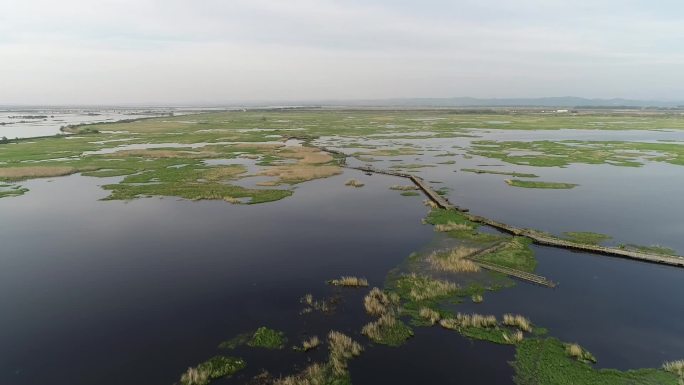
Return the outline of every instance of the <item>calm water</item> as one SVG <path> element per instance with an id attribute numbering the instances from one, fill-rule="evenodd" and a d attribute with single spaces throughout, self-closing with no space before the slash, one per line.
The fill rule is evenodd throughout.
<path id="1" fill-rule="evenodd" d="M 348 172 L 341 176 L 302 184 L 291 198 L 268 204 L 251 206 L 152 198 L 125 203 L 96 201 L 107 194 L 96 185 L 114 181 L 76 176 L 26 182 L 31 191 L 25 196 L 0 200 L 0 307 L 0 384 L 125 384 L 129 385 L 172 384 L 186 368 L 221 352 L 215 345 L 235 335 L 265 325 L 285 331 L 293 344 L 311 333 L 324 337 L 330 329 L 341 330 L 366 343 L 358 331 L 369 319 L 361 306 L 364 290 L 340 290 L 327 287 L 323 281 L 344 274 L 367 276 L 372 285 L 382 286 L 386 273 L 413 252 L 436 240 L 432 228 L 419 223 L 426 212 L 419 197 L 403 197 L 387 187 L 406 182 L 390 177 Z M 486 294 L 484 304 L 461 304 L 462 310 L 500 315 L 508 311 L 527 315 L 538 325 L 549 328 L 552 336 L 582 344 L 597 356 L 600 367 L 631 368 L 661 365 L 662 361 L 684 357 L 684 309 L 678 294 L 684 291 L 684 270 L 546 248 L 534 247 L 539 260 L 539 273 L 561 283 L 555 290 L 519 283 L 514 288 Z M 565 169 L 507 168 L 542 175 L 543 179 L 582 183 L 574 190 L 551 191 L 507 188 L 502 177 L 452 171 L 482 163 L 493 164 L 492 160 L 454 158 L 458 164 L 418 170 L 427 180 L 444 180 L 453 201 L 481 214 L 519 225 L 553 231 L 588 230 L 610 233 L 619 241 L 672 246 L 683 252 L 682 233 L 681 170 L 674 166 L 653 163 L 639 169 L 604 166 L 573 166 Z M 349 366 L 355 384 L 467 383 L 472 384 L 511 383 L 513 348 L 472 341 L 440 328 L 417 328 L 415 338 L 401 348 L 371 347 Z M 306 355 L 297 352 L 239 349 L 234 353 L 247 359 L 248 369 L 234 378 L 216 382 L 239 384 L 265 369 L 276 376 L 325 358 L 324 349 Z M 334 315 L 298 315 L 303 306 L 297 300 L 307 292 L 318 298 L 338 295 L 341 301 Z M 437 163 L 451 158 L 430 158 L 442 151 L 407 157 Z M 359 189 L 344 187 L 344 182 L 353 176 L 367 185 Z"/>

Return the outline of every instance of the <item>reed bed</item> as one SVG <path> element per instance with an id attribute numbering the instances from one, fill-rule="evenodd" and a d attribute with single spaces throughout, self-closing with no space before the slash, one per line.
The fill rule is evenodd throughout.
<path id="1" fill-rule="evenodd" d="M 397 319 L 393 315 L 389 314 L 384 314 L 379 318 L 375 321 L 370 322 L 362 328 L 362 334 L 363 334 L 374 340 L 382 340 L 383 336 L 383 329 L 391 328 L 397 325 Z"/>
<path id="2" fill-rule="evenodd" d="M 392 298 L 387 294 L 382 291 L 379 288 L 375 287 L 364 297 L 364 307 L 367 313 L 373 316 L 380 316 L 394 312 L 394 305 L 397 301 Z"/>
<path id="3" fill-rule="evenodd" d="M 306 293 L 300 300 L 300 302 L 307 306 L 300 312 L 303 314 L 307 314 L 312 312 L 316 310 L 326 313 L 333 311 L 333 306 L 330 305 L 328 301 L 322 300 L 315 300 L 312 294 Z"/>
<path id="4" fill-rule="evenodd" d="M 466 223 L 459 223 L 447 222 L 449 223 L 442 224 L 438 224 L 434 225 L 434 230 L 438 232 L 463 231 L 466 231 L 473 230 L 473 226 L 470 225 Z"/>
<path id="5" fill-rule="evenodd" d="M 335 286 L 354 287 L 368 287 L 368 282 L 366 278 L 362 278 L 351 276 L 343 276 L 338 279 L 328 280 L 328 284 Z"/>
<path id="6" fill-rule="evenodd" d="M 595 357 L 588 351 L 582 348 L 579 344 L 575 343 L 565 344 L 565 351 L 567 355 L 580 361 L 588 363 L 589 362 L 596 362 Z"/>
<path id="7" fill-rule="evenodd" d="M 503 317 L 503 324 L 509 326 L 515 327 L 521 330 L 521 331 L 530 332 L 532 331 L 532 324 L 530 320 L 522 315 L 504 314 Z"/>
<path id="8" fill-rule="evenodd" d="M 360 181 L 356 179 L 350 179 L 346 181 L 345 184 L 347 186 L 358 188 L 363 187 L 365 184 Z"/>
<path id="9" fill-rule="evenodd" d="M 684 360 L 677 360 L 675 361 L 671 361 L 663 363 L 662 368 L 666 371 L 676 374 L 682 378 L 684 379 Z"/>
<path id="10" fill-rule="evenodd" d="M 458 286 L 452 282 L 432 278 L 414 273 L 402 277 L 398 283 L 401 289 L 407 290 L 407 296 L 414 301 L 420 301 L 438 298 L 447 296 L 454 292 L 458 289 Z"/>
<path id="11" fill-rule="evenodd" d="M 331 366 L 334 373 L 339 376 L 344 375 L 347 371 L 347 366 L 348 360 L 356 356 L 360 355 L 363 350 L 362 346 L 343 333 L 335 331 L 331 331 L 328 335 L 328 340 L 330 353 L 329 360 Z"/>
<path id="12" fill-rule="evenodd" d="M 509 334 L 506 332 L 503 333 L 503 339 L 507 342 L 515 344 L 522 342 L 524 338 L 524 335 L 522 331 L 518 330 L 517 330 Z"/>
<path id="13" fill-rule="evenodd" d="M 419 310 L 419 316 L 424 319 L 432 325 L 433 325 L 439 321 L 441 317 L 439 313 L 439 312 L 436 311 L 430 308 L 425 307 L 421 307 Z"/>
<path id="14" fill-rule="evenodd" d="M 275 385 L 320 385 L 325 384 L 328 377 L 328 371 L 324 365 L 318 363 L 314 363 L 301 372 L 300 374 L 277 379 L 272 383 Z"/>
<path id="15" fill-rule="evenodd" d="M 186 372 L 181 375 L 180 381 L 182 385 L 204 385 L 209 383 L 209 379 L 210 375 L 209 370 L 205 369 L 196 368 L 190 367 Z"/>
<path id="16" fill-rule="evenodd" d="M 314 349 L 319 346 L 321 342 L 318 336 L 313 336 L 308 339 L 303 341 L 302 340 L 302 345 L 301 350 L 306 352 L 307 351 Z"/>
<path id="17" fill-rule="evenodd" d="M 459 247 L 446 252 L 448 253 L 438 252 L 432 253 L 428 258 L 432 268 L 439 271 L 452 272 L 479 272 L 480 268 L 477 264 L 470 260 L 465 258 L 470 255 L 471 255 L 479 250 L 475 248 L 463 247 Z"/>
<path id="18" fill-rule="evenodd" d="M 472 302 L 475 303 L 482 303 L 484 299 L 482 295 L 480 294 L 473 294 L 471 297 Z"/>
<path id="19" fill-rule="evenodd" d="M 442 327 L 453 330 L 470 327 L 481 328 L 487 328 L 496 327 L 498 324 L 496 317 L 492 315 L 468 314 L 463 314 L 459 313 L 454 317 L 441 319 L 439 323 Z"/>

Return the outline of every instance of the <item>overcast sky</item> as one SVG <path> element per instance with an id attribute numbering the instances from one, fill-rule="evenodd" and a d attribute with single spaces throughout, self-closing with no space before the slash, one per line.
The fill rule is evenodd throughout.
<path id="1" fill-rule="evenodd" d="M 684 100 L 684 0 L 340 0 L 129 0 L 112 1 L 84 0 L 0 0 L 0 104 L 220 103 L 262 100 L 366 99 L 376 98 L 472 96 L 477 97 L 526 97 L 549 96 L 620 97 L 646 99 Z"/>

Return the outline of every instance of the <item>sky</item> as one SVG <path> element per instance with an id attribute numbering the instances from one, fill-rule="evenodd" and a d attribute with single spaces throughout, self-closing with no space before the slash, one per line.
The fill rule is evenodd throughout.
<path id="1" fill-rule="evenodd" d="M 119 0 L 0 0 L 0 104 L 213 104 L 264 101 L 304 101 L 467 96 L 488 98 L 560 96 L 662 100 L 684 100 L 684 0 L 373 0 Z"/>

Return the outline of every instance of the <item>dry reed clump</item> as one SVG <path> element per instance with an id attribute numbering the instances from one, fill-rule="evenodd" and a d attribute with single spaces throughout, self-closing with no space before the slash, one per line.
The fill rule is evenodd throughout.
<path id="1" fill-rule="evenodd" d="M 483 300 L 483 296 L 480 294 L 473 294 L 471 298 L 473 303 L 482 303 L 484 299 Z"/>
<path id="2" fill-rule="evenodd" d="M 364 306 L 367 313 L 373 316 L 380 316 L 394 312 L 394 304 L 396 301 L 389 295 L 385 293 L 375 286 L 364 298 Z"/>
<path id="3" fill-rule="evenodd" d="M 363 334 L 374 340 L 382 340 L 383 337 L 382 330 L 387 328 L 391 328 L 395 326 L 397 322 L 396 318 L 390 314 L 384 314 L 379 318 L 375 321 L 369 323 L 362 328 L 362 334 Z"/>
<path id="4" fill-rule="evenodd" d="M 357 287 L 368 287 L 368 281 L 364 278 L 360 278 L 352 276 L 343 276 L 338 279 L 334 279 L 327 282 L 334 286 Z"/>
<path id="5" fill-rule="evenodd" d="M 276 185 L 280 183 L 297 183 L 315 179 L 330 177 L 331 176 L 341 174 L 342 170 L 339 166 L 325 165 L 320 166 L 299 164 L 289 165 L 268 166 L 262 171 L 257 174 L 261 176 L 265 176 L 278 177 L 280 180 L 266 183 L 262 185 Z"/>
<path id="6" fill-rule="evenodd" d="M 471 255 L 479 250 L 475 248 L 459 247 L 450 251 L 446 254 L 442 253 L 433 253 L 427 258 L 433 269 L 440 271 L 453 272 L 479 272 L 480 268 L 477 264 L 470 260 L 465 258 L 470 255 Z"/>
<path id="7" fill-rule="evenodd" d="M 676 374 L 683 378 L 684 378 L 684 360 L 677 360 L 675 361 L 671 361 L 663 363 L 662 368 L 666 371 Z"/>
<path id="8" fill-rule="evenodd" d="M 313 336 L 308 339 L 303 341 L 302 344 L 302 349 L 303 351 L 307 351 L 315 348 L 319 346 L 321 342 L 320 343 L 320 339 L 316 336 Z"/>
<path id="9" fill-rule="evenodd" d="M 335 331 L 331 331 L 328 335 L 328 341 L 330 353 L 329 361 L 333 371 L 337 375 L 344 375 L 347 370 L 347 363 L 349 359 L 359 355 L 363 350 L 362 346 L 343 333 Z"/>
<path id="10" fill-rule="evenodd" d="M 439 313 L 436 311 L 432 309 L 425 307 L 421 307 L 419 310 L 419 316 L 427 321 L 432 325 L 433 325 L 439 321 L 441 317 Z"/>
<path id="11" fill-rule="evenodd" d="M 504 314 L 503 319 L 503 324 L 509 326 L 517 327 L 519 329 L 526 332 L 532 332 L 532 325 L 531 321 L 527 318 L 523 316 L 519 315 L 508 314 Z"/>
<path id="12" fill-rule="evenodd" d="M 580 345 L 576 344 L 577 343 L 574 343 L 566 345 L 566 353 L 572 357 L 579 359 L 583 358 L 583 350 Z"/>
<path id="13" fill-rule="evenodd" d="M 391 190 L 406 191 L 418 190 L 418 187 L 413 185 L 392 185 L 390 188 Z"/>
<path id="14" fill-rule="evenodd" d="M 79 170 L 73 167 L 57 166 L 29 166 L 27 167 L 8 167 L 0 168 L 0 179 L 15 180 L 59 176 L 69 175 L 78 172 Z"/>
<path id="15" fill-rule="evenodd" d="M 300 374 L 277 379 L 272 383 L 275 385 L 321 385 L 326 383 L 327 377 L 327 371 L 324 365 L 318 363 L 314 363 L 301 372 Z"/>
<path id="16" fill-rule="evenodd" d="M 402 281 L 411 288 L 408 292 L 409 298 L 414 301 L 421 301 L 446 296 L 458 289 L 458 286 L 452 282 L 432 278 L 411 273 L 411 274 L 403 277 Z"/>
<path id="17" fill-rule="evenodd" d="M 465 223 L 457 223 L 449 222 L 445 224 L 438 224 L 434 225 L 434 230 L 439 232 L 460 231 L 464 231 L 473 230 L 473 226 L 470 225 Z"/>
<path id="18" fill-rule="evenodd" d="M 515 330 L 512 334 L 509 335 L 509 334 L 505 332 L 503 333 L 503 337 L 506 342 L 513 343 L 515 344 L 521 342 L 524 338 L 523 332 L 519 330 Z"/>
<path id="19" fill-rule="evenodd" d="M 427 199 L 426 198 L 423 202 L 424 205 L 433 209 L 435 209 L 439 207 L 436 203 L 431 200 Z"/>
<path id="20" fill-rule="evenodd" d="M 210 372 L 208 369 L 190 367 L 186 372 L 182 374 L 180 381 L 182 385 L 204 385 L 209 382 Z"/>
<path id="21" fill-rule="evenodd" d="M 464 314 L 458 313 L 456 317 L 443 319 L 439 321 L 441 326 L 448 329 L 457 329 L 467 327 L 488 328 L 497 326 L 497 320 L 495 316 L 491 315 L 469 314 Z"/>
<path id="22" fill-rule="evenodd" d="M 345 186 L 349 186 L 357 188 L 363 187 L 365 184 L 356 179 L 350 179 L 345 182 Z"/>
<path id="23" fill-rule="evenodd" d="M 318 310 L 326 313 L 334 310 L 328 302 L 329 301 L 321 300 L 315 300 L 312 294 L 306 293 L 300 300 L 300 302 L 307 306 L 306 308 L 301 311 L 301 314 L 306 314 L 310 313 L 314 310 Z"/>
<path id="24" fill-rule="evenodd" d="M 303 147 L 287 147 L 280 150 L 277 154 L 283 158 L 298 159 L 300 163 L 307 164 L 320 164 L 327 163 L 333 160 L 333 158 L 330 154 L 323 152 L 316 148 L 301 146 Z"/>

